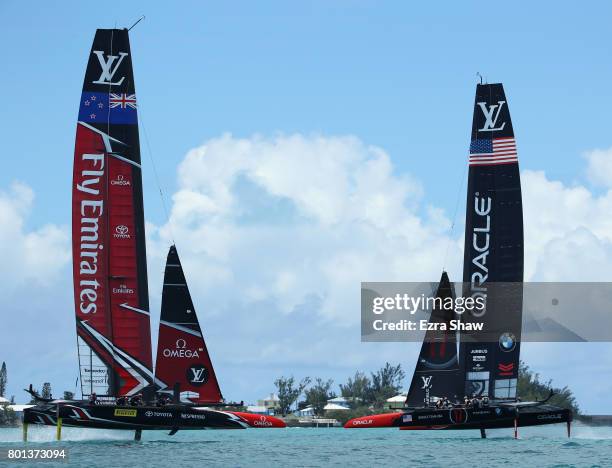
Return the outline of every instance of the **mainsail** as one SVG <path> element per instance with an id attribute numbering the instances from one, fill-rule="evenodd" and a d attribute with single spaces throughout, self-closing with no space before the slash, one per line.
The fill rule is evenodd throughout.
<path id="1" fill-rule="evenodd" d="M 520 179 L 516 144 L 507 101 L 502 84 L 477 85 L 470 150 L 464 252 L 463 297 L 483 298 L 487 307 L 463 314 L 464 323 L 483 323 L 483 331 L 461 333 L 460 358 L 465 375 L 465 395 L 486 395 L 498 399 L 514 399 L 516 395 L 521 335 L 523 265 L 523 221 Z"/>
<path id="2" fill-rule="evenodd" d="M 435 329 L 427 330 L 417 362 L 410 386 L 406 401 L 406 405 L 410 407 L 428 406 L 432 401 L 432 397 L 441 398 L 445 397 L 453 401 L 457 400 L 462 392 L 459 371 L 459 363 L 457 357 L 457 347 L 456 332 L 450 330 L 450 323 L 455 317 L 453 302 L 455 296 L 453 287 L 446 272 L 443 272 L 436 293 L 434 306 L 428 323 L 440 324 Z"/>
<path id="3" fill-rule="evenodd" d="M 203 336 L 189 291 L 181 263 L 175 246 L 170 246 L 165 270 L 156 364 L 156 378 L 173 387 L 178 383 L 182 399 L 198 404 L 218 403 L 223 400 L 221 392 Z"/>
<path id="4" fill-rule="evenodd" d="M 152 381 L 152 365 L 142 187 L 136 102 L 128 29 L 97 30 L 89 57 L 80 103 L 76 137 L 72 194 L 73 273 L 81 388 L 84 396 L 93 393 L 110 396 L 136 394 Z"/>

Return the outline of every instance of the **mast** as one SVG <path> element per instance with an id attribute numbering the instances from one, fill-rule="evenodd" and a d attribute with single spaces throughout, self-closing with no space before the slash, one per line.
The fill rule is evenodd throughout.
<path id="1" fill-rule="evenodd" d="M 93 392 L 106 396 L 129 395 L 139 392 L 153 381 L 142 187 L 136 101 L 128 33 L 126 29 L 97 30 L 89 56 L 80 102 L 76 136 L 72 193 L 73 276 L 81 389 L 84 396 Z"/>
<path id="2" fill-rule="evenodd" d="M 454 290 L 447 273 L 443 271 L 436 293 L 436 302 L 428 322 L 440 324 L 440 329 L 432 330 L 427 330 L 411 382 L 406 401 L 406 406 L 413 407 L 426 406 L 430 404 L 432 397 L 441 398 L 445 397 L 453 401 L 457 400 L 461 393 L 462 384 L 459 375 L 459 363 L 457 357 L 457 347 L 456 332 L 450 330 L 450 321 L 455 319 L 454 304 Z"/>
<path id="3" fill-rule="evenodd" d="M 496 399 L 516 399 L 522 316 L 523 247 L 523 218 L 519 168 L 515 139 L 507 101 L 502 84 L 477 85 L 470 150 L 464 249 L 463 296 L 484 299 L 486 306 L 482 309 L 464 313 L 463 323 L 483 323 L 483 331 L 462 332 L 461 337 L 460 358 L 465 378 L 464 395 L 487 395 Z"/>
<path id="4" fill-rule="evenodd" d="M 181 396 L 196 404 L 220 403 L 223 398 L 199 323 L 176 247 L 172 245 L 169 250 L 165 269 L 156 364 L 156 378 L 172 387 L 179 383 Z"/>

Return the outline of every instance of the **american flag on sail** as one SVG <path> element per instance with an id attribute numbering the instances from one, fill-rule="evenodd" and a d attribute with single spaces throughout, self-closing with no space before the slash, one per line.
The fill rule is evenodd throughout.
<path id="1" fill-rule="evenodd" d="M 512 137 L 502 137 L 504 138 L 482 139 L 477 139 L 472 141 L 470 145 L 469 166 L 485 165 L 493 165 L 517 163 L 518 159 L 515 139 Z"/>

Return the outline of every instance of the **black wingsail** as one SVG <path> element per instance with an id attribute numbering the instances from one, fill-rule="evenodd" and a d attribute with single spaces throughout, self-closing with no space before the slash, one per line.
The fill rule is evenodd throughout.
<path id="1" fill-rule="evenodd" d="M 483 330 L 461 333 L 460 358 L 465 377 L 464 395 L 485 395 L 498 399 L 514 399 L 516 395 L 520 346 L 522 310 L 523 252 L 523 221 L 520 179 L 516 144 L 507 101 L 502 84 L 477 85 L 470 150 L 465 233 L 463 296 L 483 299 L 486 304 L 484 308 L 463 314 L 463 323 L 483 324 Z"/>
<path id="2" fill-rule="evenodd" d="M 457 357 L 457 347 L 456 332 L 450 330 L 450 323 L 455 317 L 453 302 L 455 296 L 453 287 L 446 272 L 443 272 L 436 294 L 436 301 L 432 310 L 429 322 L 437 324 L 436 330 L 427 330 L 421 349 L 410 386 L 406 401 L 406 405 L 410 407 L 428 406 L 434 397 L 439 398 L 445 397 L 453 401 L 459 398 L 461 391 L 461 384 L 459 376 L 459 363 Z"/>
<path id="3" fill-rule="evenodd" d="M 175 246 L 171 246 L 167 258 L 164 280 L 156 365 L 156 377 L 170 387 L 179 384 L 182 400 L 198 404 L 218 403 L 223 400 L 221 392 L 189 291 L 183 269 Z"/>

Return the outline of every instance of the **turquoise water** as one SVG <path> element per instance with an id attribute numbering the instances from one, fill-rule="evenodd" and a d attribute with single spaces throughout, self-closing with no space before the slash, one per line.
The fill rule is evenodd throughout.
<path id="1" fill-rule="evenodd" d="M 60 443 L 53 441 L 54 429 L 50 427 L 30 427 L 28 448 L 66 448 L 69 452 L 69 462 L 56 464 L 47 462 L 35 464 L 41 466 L 138 467 L 142 466 L 171 468 L 217 466 L 231 467 L 250 466 L 266 467 L 279 466 L 427 466 L 540 466 L 612 466 L 612 427 L 586 427 L 574 423 L 572 439 L 567 439 L 564 425 L 520 429 L 520 440 L 513 440 L 511 429 L 489 431 L 489 439 L 481 440 L 477 431 L 451 431 L 411 432 L 394 429 L 370 429 L 348 430 L 340 428 L 323 429 L 307 428 L 202 431 L 181 432 L 171 437 L 159 431 L 144 432 L 142 442 L 134 442 L 132 432 L 64 428 L 64 440 Z M 20 429 L 0 429 L 0 449 L 23 447 Z M 21 461 L 11 466 L 32 466 Z"/>

